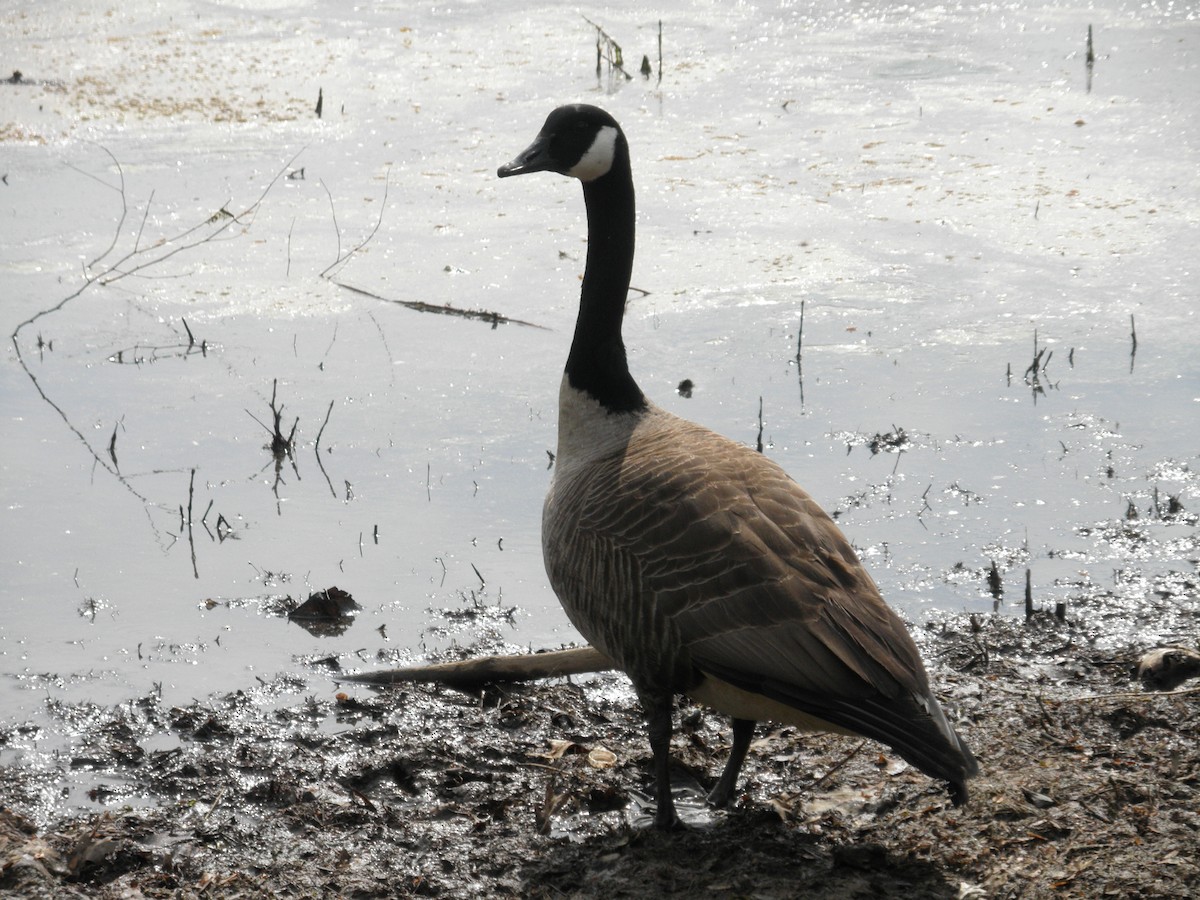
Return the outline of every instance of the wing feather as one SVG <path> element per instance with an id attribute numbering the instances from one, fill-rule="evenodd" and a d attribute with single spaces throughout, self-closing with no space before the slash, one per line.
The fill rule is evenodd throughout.
<path id="1" fill-rule="evenodd" d="M 659 413 L 660 427 L 637 429 L 621 451 L 567 476 L 548 496 L 545 516 L 547 568 L 570 617 L 591 642 L 625 668 L 640 691 L 684 691 L 706 673 L 888 744 L 925 771 L 960 783 L 975 764 L 932 697 L 921 658 L 902 620 L 889 608 L 838 526 L 780 467 L 767 458 L 692 423 Z"/>

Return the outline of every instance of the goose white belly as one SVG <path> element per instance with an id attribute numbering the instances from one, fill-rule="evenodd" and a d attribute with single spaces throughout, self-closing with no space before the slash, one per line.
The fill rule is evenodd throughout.
<path id="1" fill-rule="evenodd" d="M 805 731 L 818 732 L 831 732 L 849 735 L 857 733 L 800 710 L 795 707 L 743 689 L 714 676 L 705 676 L 697 685 L 687 690 L 687 695 L 693 699 L 733 718 L 755 721 L 768 721 L 795 726 Z"/>

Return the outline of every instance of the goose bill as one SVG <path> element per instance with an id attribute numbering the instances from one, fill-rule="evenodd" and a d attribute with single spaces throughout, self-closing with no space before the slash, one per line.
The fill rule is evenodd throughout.
<path id="1" fill-rule="evenodd" d="M 550 154 L 550 138 L 539 135 L 532 144 L 511 161 L 501 166 L 497 171 L 497 175 L 502 178 L 527 173 L 554 170 L 554 161 Z"/>

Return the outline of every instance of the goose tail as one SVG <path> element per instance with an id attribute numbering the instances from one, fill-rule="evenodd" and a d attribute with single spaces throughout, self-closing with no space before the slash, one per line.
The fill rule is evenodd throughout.
<path id="1" fill-rule="evenodd" d="M 938 701 L 929 693 L 896 697 L 873 697 L 815 703 L 809 698 L 798 698 L 768 687 L 767 695 L 852 732 L 877 740 L 889 746 L 900 756 L 928 776 L 947 782 L 952 801 L 957 807 L 965 804 L 969 797 L 966 781 L 979 773 L 978 761 L 947 719 Z"/>

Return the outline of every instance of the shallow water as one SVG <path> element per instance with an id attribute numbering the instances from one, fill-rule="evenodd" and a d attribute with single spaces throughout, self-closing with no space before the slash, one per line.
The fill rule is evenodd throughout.
<path id="1" fill-rule="evenodd" d="M 1193 573 L 1174 601 L 1195 604 L 1196 519 L 1153 517 L 1154 491 L 1200 509 L 1200 343 L 1195 294 L 1200 106 L 1200 23 L 1194 7 L 1178 4 L 911 6 L 882 3 L 742 5 L 673 2 L 663 8 L 663 81 L 595 76 L 594 32 L 573 10 L 499 3 L 344 11 L 341 5 L 175 2 L 100 9 L 4 3 L 10 55 L 26 83 L 0 86 L 2 324 L 15 335 L 0 367 L 2 430 L 0 720 L 41 719 L 48 700 L 110 703 L 158 689 L 170 703 L 244 688 L 331 655 L 355 667 L 471 637 L 436 627 L 436 609 L 517 607 L 493 620 L 516 646 L 544 647 L 575 639 L 542 574 L 538 519 L 554 437 L 556 393 L 586 248 L 579 187 L 549 175 L 499 183 L 494 170 L 528 142 L 554 104 L 579 99 L 608 106 L 630 135 L 639 190 L 639 254 L 626 333 L 634 374 L 660 404 L 753 445 L 761 400 L 765 448 L 838 517 L 889 598 L 903 612 L 992 609 L 982 572 L 994 560 L 1005 578 L 1005 608 L 1019 608 L 1026 566 L 1043 606 L 1095 587 L 1147 598 L 1164 572 Z M 273 613 L 274 601 L 337 584 L 364 607 L 344 635 L 319 639 Z M 624 45 L 627 60 L 656 55 L 657 23 L 627 3 L 586 11 Z M 276 475 L 264 428 L 274 383 L 285 432 L 297 416 L 296 455 Z M 539 327 L 426 314 L 387 300 L 489 310 Z M 1143 517 L 1138 541 L 1113 538 L 1126 513 L 1131 502 Z M 1090 23 L 1097 37 L 1094 82 L 1086 91 L 1083 41 Z M 1047 350 L 1038 393 L 1023 379 L 1036 343 Z M 905 431 L 904 453 L 869 451 L 872 436 Z M 697 385 L 690 400 L 674 393 L 685 377 Z M 294 691 L 327 691 L 320 675 Z"/>

